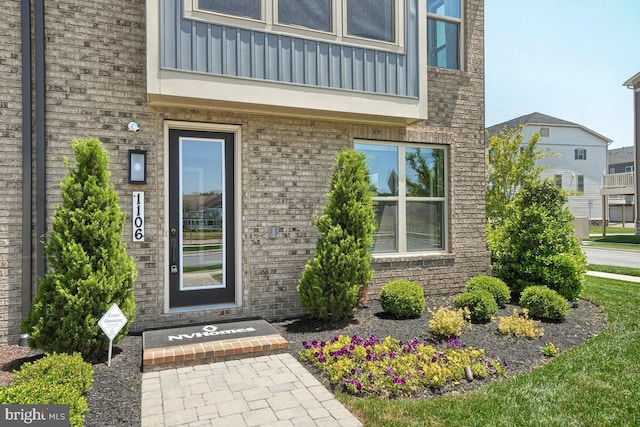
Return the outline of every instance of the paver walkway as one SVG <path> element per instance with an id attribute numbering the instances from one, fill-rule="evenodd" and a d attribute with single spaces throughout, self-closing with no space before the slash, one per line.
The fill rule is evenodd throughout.
<path id="1" fill-rule="evenodd" d="M 142 404 L 141 411 L 142 427 L 199 426 L 241 427 L 248 426 L 325 426 L 362 426 L 361 422 L 354 416 L 311 374 L 289 352 L 273 355 L 192 366 L 142 374 Z"/>

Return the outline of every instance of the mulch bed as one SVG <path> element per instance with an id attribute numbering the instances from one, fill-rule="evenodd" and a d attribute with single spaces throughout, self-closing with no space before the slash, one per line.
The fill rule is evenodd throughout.
<path id="1" fill-rule="evenodd" d="M 476 324 L 470 329 L 465 329 L 460 341 L 463 345 L 484 349 L 488 355 L 502 357 L 510 365 L 509 376 L 526 372 L 549 361 L 542 353 L 542 346 L 552 341 L 562 352 L 595 336 L 606 327 L 606 316 L 596 305 L 581 299 L 563 323 L 542 323 L 544 334 L 543 338 L 533 339 L 507 337 L 498 333 L 496 323 Z M 90 409 L 86 416 L 85 426 L 91 427 L 140 425 L 142 340 L 140 336 L 128 336 L 114 346 L 111 367 L 107 367 L 106 358 L 93 364 L 95 372 L 93 386 L 87 396 Z M 415 339 L 438 346 L 442 343 L 429 332 L 428 322 L 431 317 L 427 310 L 419 319 L 396 320 L 384 315 L 378 299 L 370 299 L 364 307 L 356 311 L 352 320 L 337 324 L 329 324 L 313 320 L 305 316 L 271 323 L 288 340 L 290 353 L 296 356 L 303 347 L 302 341 L 329 340 L 335 335 L 356 335 L 367 338 L 371 335 L 381 338 L 390 336 L 406 342 Z M 25 362 L 35 360 L 39 353 L 17 346 L 0 346 L 0 384 L 8 384 L 12 371 Z M 459 392 L 476 388 L 491 380 L 487 379 L 445 387 L 440 390 L 426 390 L 422 397 L 428 398 L 434 395 Z M 435 309 L 440 306 L 452 305 L 452 297 L 429 297 L 426 306 Z M 497 316 L 510 316 L 515 306 L 509 305 L 499 311 Z M 327 382 L 321 373 L 310 370 L 327 386 Z"/>

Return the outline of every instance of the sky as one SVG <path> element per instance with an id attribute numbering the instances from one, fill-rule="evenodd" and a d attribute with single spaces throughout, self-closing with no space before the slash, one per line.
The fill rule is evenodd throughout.
<path id="1" fill-rule="evenodd" d="M 485 122 L 487 127 L 524 115 L 537 112 L 582 125 L 612 140 L 611 148 L 633 146 L 634 125 L 633 120 L 633 92 L 622 84 L 640 71 L 640 0 L 485 0 L 485 49 L 486 109 Z"/>

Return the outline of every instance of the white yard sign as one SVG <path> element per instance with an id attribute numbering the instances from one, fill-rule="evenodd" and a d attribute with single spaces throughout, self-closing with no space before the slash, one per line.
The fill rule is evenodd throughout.
<path id="1" fill-rule="evenodd" d="M 108 366 L 110 366 L 112 350 L 112 344 L 113 340 L 127 323 L 127 319 L 120 309 L 115 302 L 97 323 L 107 336 L 109 339 L 108 362 Z"/>

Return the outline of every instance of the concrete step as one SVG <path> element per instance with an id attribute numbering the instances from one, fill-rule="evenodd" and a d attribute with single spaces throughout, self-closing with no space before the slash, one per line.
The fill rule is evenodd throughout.
<path id="1" fill-rule="evenodd" d="M 223 361 L 268 355 L 286 352 L 288 348 L 288 342 L 278 333 L 276 329 L 263 319 L 250 319 L 230 322 L 193 325 L 185 327 L 144 331 L 143 336 L 143 372 L 150 372 L 187 366 L 219 362 Z"/>

